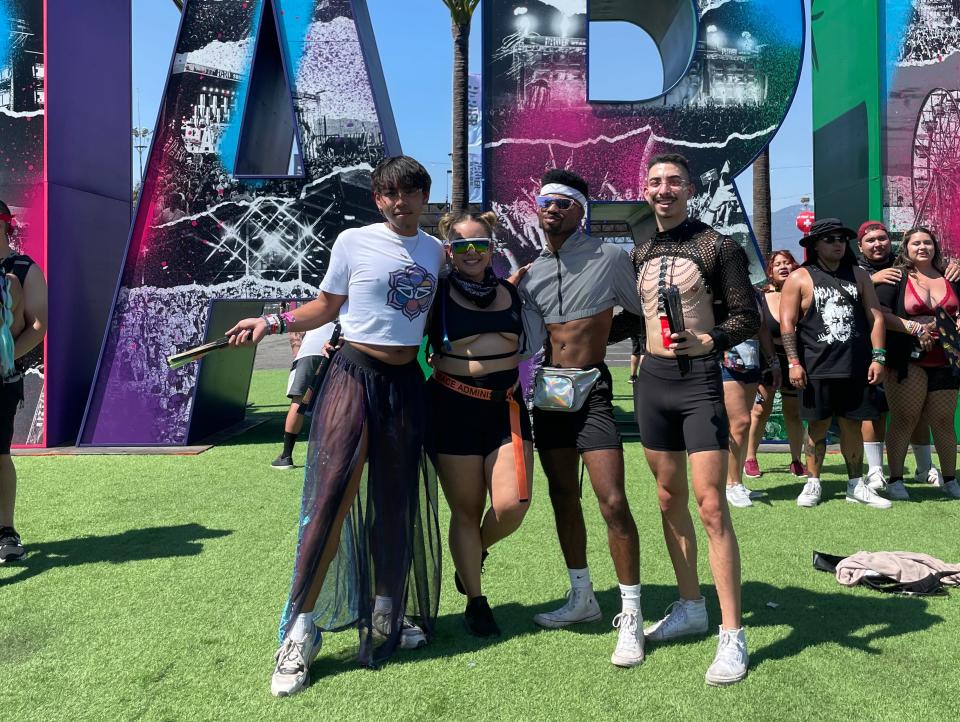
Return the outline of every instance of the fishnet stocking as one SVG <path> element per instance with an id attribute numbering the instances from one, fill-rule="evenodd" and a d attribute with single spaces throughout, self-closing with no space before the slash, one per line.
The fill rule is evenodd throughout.
<path id="1" fill-rule="evenodd" d="M 886 444 L 891 478 L 903 476 L 904 461 L 911 436 L 921 416 L 925 416 L 931 426 L 934 443 L 940 461 L 942 473 L 946 476 L 954 476 L 956 467 L 956 437 L 954 421 L 958 392 L 954 390 L 927 392 L 927 374 L 922 368 L 910 363 L 906 378 L 900 381 L 891 375 L 885 384 L 885 388 L 890 408 L 890 425 L 887 431 Z"/>

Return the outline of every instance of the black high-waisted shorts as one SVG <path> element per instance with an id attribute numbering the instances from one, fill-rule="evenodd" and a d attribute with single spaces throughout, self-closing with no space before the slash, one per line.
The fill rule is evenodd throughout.
<path id="1" fill-rule="evenodd" d="M 464 455 L 477 455 L 485 457 L 502 446 L 511 443 L 511 433 L 508 402 L 504 401 L 490 401 L 472 398 L 443 386 L 431 377 L 426 384 L 427 417 L 425 446 L 432 458 L 437 454 Z M 470 386 L 494 390 L 510 389 L 518 380 L 518 371 L 514 369 L 481 376 L 463 376 L 447 374 L 452 378 Z M 518 385 L 513 395 L 520 406 L 521 437 L 526 441 L 532 441 L 530 420 Z"/>

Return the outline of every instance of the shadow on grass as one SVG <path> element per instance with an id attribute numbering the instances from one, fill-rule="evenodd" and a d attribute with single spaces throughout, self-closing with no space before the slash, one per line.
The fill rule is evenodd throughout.
<path id="1" fill-rule="evenodd" d="M 819 655 L 822 651 L 812 651 L 820 645 L 831 643 L 872 655 L 881 653 L 875 642 L 925 630 L 945 620 L 928 610 L 928 601 L 920 598 L 883 595 L 864 596 L 840 589 L 832 594 L 797 587 L 778 587 L 761 582 L 746 582 L 743 587 L 744 622 L 749 639 L 752 630 L 764 627 L 789 627 L 778 640 L 766 646 L 751 649 L 750 664 L 754 671 L 765 662 L 787 659 L 807 653 Z M 611 653 L 616 643 L 616 634 L 611 627 L 611 620 L 620 607 L 619 589 L 597 591 L 598 602 L 605 615 L 604 620 L 555 630 L 540 629 L 531 619 L 535 614 L 555 609 L 564 602 L 560 598 L 533 605 L 511 602 L 495 606 L 492 611 L 504 635 L 481 640 L 466 633 L 460 613 L 442 615 L 438 618 L 434 637 L 427 647 L 413 651 L 399 651 L 387 664 L 409 664 L 482 650 L 512 639 L 533 634 L 550 636 L 571 635 L 607 635 Z M 311 676 L 316 680 L 333 677 L 356 669 L 355 649 L 346 649 L 334 655 L 320 656 L 311 667 Z M 676 587 L 665 585 L 643 585 L 643 601 L 648 623 L 659 618 L 661 611 L 676 599 Z M 720 617 L 715 588 L 711 585 L 702 585 L 711 622 L 719 622 Z M 676 640 L 669 645 L 698 644 L 717 630 L 712 625 L 709 633 Z M 655 657 L 661 645 L 647 644 L 647 658 Z M 776 609 L 766 605 L 772 601 L 779 605 Z"/>
<path id="2" fill-rule="evenodd" d="M 34 577 L 50 569 L 75 566 L 92 563 L 111 563 L 116 564 L 162 558 L 196 556 L 203 551 L 202 540 L 223 537 L 233 533 L 229 530 L 209 529 L 198 524 L 183 525 L 130 530 L 118 534 L 102 536 L 91 536 L 27 545 L 28 555 L 20 561 L 8 563 L 5 567 L 19 570 L 16 574 L 0 579 L 0 587 Z"/>
<path id="3" fill-rule="evenodd" d="M 847 476 L 846 467 L 842 464 L 826 465 L 821 469 L 822 503 L 832 501 L 844 501 L 847 487 Z M 783 474 L 776 474 L 785 478 L 786 482 L 777 486 L 766 487 L 761 490 L 767 495 L 764 500 L 775 501 L 784 501 L 795 500 L 802 490 L 805 482 L 804 478 L 797 478 Z M 911 501 L 928 502 L 956 501 L 931 485 L 909 483 L 908 479 L 907 488 L 911 498 L 907 503 Z M 882 491 L 881 496 L 887 496 Z M 894 502 L 897 504 L 905 502 Z"/>

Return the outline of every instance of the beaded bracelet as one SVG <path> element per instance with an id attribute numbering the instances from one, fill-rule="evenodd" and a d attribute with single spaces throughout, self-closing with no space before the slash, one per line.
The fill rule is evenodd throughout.
<path id="1" fill-rule="evenodd" d="M 285 332 L 285 324 L 282 318 L 276 314 L 268 314 L 261 316 L 267 325 L 267 335 L 276 335 Z"/>

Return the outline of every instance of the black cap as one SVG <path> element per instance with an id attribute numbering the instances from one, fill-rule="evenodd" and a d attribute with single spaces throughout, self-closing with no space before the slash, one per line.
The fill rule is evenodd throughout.
<path id="1" fill-rule="evenodd" d="M 857 237 L 856 232 L 849 228 L 845 227 L 839 219 L 835 218 L 824 218 L 814 222 L 808 235 L 804 236 L 800 242 L 803 247 L 812 249 L 819 238 L 839 232 L 845 235 L 848 241 Z"/>

